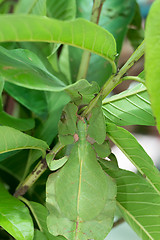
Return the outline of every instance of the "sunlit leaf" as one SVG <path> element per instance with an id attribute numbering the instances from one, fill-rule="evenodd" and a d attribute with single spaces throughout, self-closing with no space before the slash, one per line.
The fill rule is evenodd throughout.
<path id="1" fill-rule="evenodd" d="M 120 126 L 129 125 L 148 125 L 150 126 L 155 125 L 155 121 L 152 112 L 151 105 L 148 94 L 146 88 L 143 84 L 138 84 L 138 85 L 128 90 L 124 91 L 121 93 L 105 99 L 103 101 L 103 105 L 102 107 L 106 122 L 111 122 L 116 124 Z"/>
<path id="2" fill-rule="evenodd" d="M 145 64 L 146 82 L 147 88 L 151 99 L 151 103 L 154 115 L 155 115 L 158 129 L 160 132 L 160 107 L 159 109 L 160 103 L 160 83 L 159 79 L 160 73 L 159 63 L 160 55 L 160 47 L 159 43 L 160 37 L 159 31 L 160 27 L 160 11 L 159 13 L 160 5 L 160 1 L 158 0 L 153 3 L 147 19 L 145 37 L 145 48 L 146 52 L 145 57 Z"/>
<path id="3" fill-rule="evenodd" d="M 32 240 L 34 231 L 32 219 L 29 212 L 27 208 L 24 204 L 14 197 L 9 194 L 2 184 L 0 184 L 0 225 L 17 240 Z"/>
<path id="4" fill-rule="evenodd" d="M 147 180 L 153 189 L 155 189 L 160 196 L 160 173 L 156 167 L 154 165 L 153 161 L 138 142 L 134 136 L 126 130 L 113 124 L 109 123 L 108 123 L 106 128 L 108 137 L 114 142 L 127 157 L 135 166 L 143 176 L 143 174 L 145 175 Z"/>
<path id="5" fill-rule="evenodd" d="M 112 65 L 115 71 L 115 66 L 113 62 L 115 58 L 116 52 L 116 46 L 115 41 L 113 37 L 109 32 L 98 26 L 83 19 L 78 19 L 71 21 L 60 21 L 49 18 L 39 16 L 29 15 L 18 15 L 12 14 L 10 15 L 1 15 L 0 18 L 1 25 L 0 42 L 11 41 L 17 41 L 54 42 L 58 43 L 67 44 L 84 49 L 85 49 L 101 56 L 108 60 Z"/>
<path id="6" fill-rule="evenodd" d="M 117 186 L 117 205 L 121 212 L 124 219 L 128 222 L 135 232 L 139 235 L 141 239 L 148 240 L 159 240 L 160 232 L 160 196 L 143 177 L 139 176 L 134 173 L 127 171 L 118 169 L 116 170 L 106 165 L 106 161 L 102 160 L 101 164 L 104 170 L 112 177 L 116 180 Z"/>
<path id="7" fill-rule="evenodd" d="M 46 149 L 48 148 L 48 145 L 43 141 L 39 139 L 34 138 L 17 130 L 16 129 L 4 126 L 0 126 L 0 153 L 3 153 L 17 150 L 24 149 L 33 149 L 40 150 L 42 155 L 45 156 Z"/>

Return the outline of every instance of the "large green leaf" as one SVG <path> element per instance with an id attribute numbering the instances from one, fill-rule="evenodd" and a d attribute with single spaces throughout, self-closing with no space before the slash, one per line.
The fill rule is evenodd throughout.
<path id="1" fill-rule="evenodd" d="M 156 190 L 159 195 L 160 195 L 160 173 L 156 167 L 154 165 L 153 161 L 138 142 L 134 136 L 126 130 L 111 123 L 108 123 L 106 128 L 108 137 L 113 141 L 128 158 L 135 166 L 139 171 L 140 173 L 145 175 L 147 180 L 150 184 L 152 188 Z"/>
<path id="2" fill-rule="evenodd" d="M 145 64 L 146 82 L 147 88 L 151 99 L 151 103 L 153 111 L 153 112 L 156 117 L 157 126 L 160 133 L 160 107 L 159 109 L 160 103 L 160 80 L 159 82 L 160 72 L 159 64 L 160 58 L 160 47 L 159 43 L 160 37 L 160 1 L 158 0 L 153 3 L 153 4 L 150 11 L 148 16 L 146 25 L 145 42 L 145 48 L 146 52 L 145 59 Z"/>
<path id="3" fill-rule="evenodd" d="M 115 124 L 120 126 L 127 125 L 148 125 L 150 126 L 155 125 L 155 121 L 152 112 L 151 105 L 148 94 L 146 88 L 143 84 L 138 84 L 138 85 L 132 88 L 114 96 L 104 99 L 102 109 L 107 122 L 115 123 Z"/>
<path id="4" fill-rule="evenodd" d="M 0 153 L 4 153 L 17 150 L 26 149 L 35 149 L 41 151 L 42 156 L 44 157 L 45 155 L 46 150 L 48 147 L 48 145 L 43 141 L 39 139 L 34 138 L 17 130 L 16 129 L 4 126 L 0 126 Z"/>
<path id="5" fill-rule="evenodd" d="M 19 15 L 11 14 L 9 15 L 1 15 L 0 18 L 1 25 L 0 42 L 11 41 L 18 41 L 53 42 L 67 44 L 84 49 L 85 49 L 101 56 L 108 60 L 112 65 L 115 71 L 115 66 L 113 62 L 115 58 L 116 52 L 116 44 L 114 39 L 112 35 L 107 31 L 98 26 L 83 19 L 78 19 L 71 21 L 60 21 L 45 17 L 30 15 Z"/>
<path id="6" fill-rule="evenodd" d="M 79 87 L 80 89 L 84 88 L 85 95 L 87 95 L 87 90 L 91 85 L 87 81 L 83 79 L 71 85 L 66 86 L 63 82 L 48 71 L 45 66 L 41 61 L 35 54 L 28 50 L 21 49 L 11 50 L 7 50 L 4 48 L 0 47 L 0 64 L 1 78 L 4 80 L 17 85 L 31 89 L 38 90 L 54 91 L 54 92 L 66 90 L 74 97 L 75 94 L 79 96 L 78 91 Z M 98 85 L 94 83 L 94 89 L 98 89 Z M 90 95 L 94 93 L 89 92 Z"/>
<path id="7" fill-rule="evenodd" d="M 32 240 L 34 231 L 32 219 L 28 210 L 24 204 L 14 197 L 9 194 L 2 184 L 0 184 L 0 225 L 10 234 L 17 240 Z"/>
<path id="8" fill-rule="evenodd" d="M 91 145 L 86 139 L 87 133 L 87 127 L 83 120 L 79 120 L 77 132 L 79 139 L 75 144 L 71 151 L 71 153 L 67 162 L 61 170 L 50 175 L 47 184 L 47 207 L 50 213 L 47 224 L 50 232 L 54 235 L 64 235 L 68 240 L 77 239 L 85 240 L 90 239 L 96 239 L 103 240 L 110 230 L 112 226 L 115 204 L 116 187 L 114 183 L 102 170 L 96 159 L 96 154 Z"/>
<path id="9" fill-rule="evenodd" d="M 160 232 L 160 196 L 142 176 L 138 176 L 134 173 L 128 171 L 117 169 L 118 170 L 113 169 L 107 165 L 106 166 L 106 161 L 102 160 L 101 164 L 104 170 L 112 177 L 116 180 L 117 186 L 117 205 L 121 212 L 124 218 L 130 225 L 137 234 L 144 240 L 159 240 Z"/>

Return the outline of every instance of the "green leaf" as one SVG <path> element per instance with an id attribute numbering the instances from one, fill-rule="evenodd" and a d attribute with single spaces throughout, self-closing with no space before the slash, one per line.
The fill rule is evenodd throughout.
<path id="1" fill-rule="evenodd" d="M 63 90 L 65 87 L 64 83 L 54 76 L 49 72 L 41 61 L 35 54 L 28 50 L 21 49 L 9 50 L 0 47 L 0 64 L 1 76 L 4 80 L 15 84 L 20 86 L 38 90 L 59 91 Z"/>
<path id="2" fill-rule="evenodd" d="M 33 224 L 30 214 L 28 210 L 24 204 L 14 197 L 9 194 L 2 184 L 0 184 L 0 225 L 10 234 L 17 240 L 32 240 L 34 231 Z"/>
<path id="3" fill-rule="evenodd" d="M 28 0 L 27 2 L 24 0 L 19 0 L 17 4 L 14 12 L 17 14 L 19 13 L 30 14 L 43 15 L 45 16 L 46 14 L 46 0 Z"/>
<path id="4" fill-rule="evenodd" d="M 89 115 L 89 123 L 88 132 L 89 136 L 95 140 L 98 144 L 102 144 L 104 141 L 106 136 L 105 127 L 106 129 L 104 116 L 102 110 L 102 101 L 100 98 L 97 103 L 91 111 Z"/>
<path id="5" fill-rule="evenodd" d="M 103 105 L 102 107 L 106 122 L 110 122 L 120 126 L 127 125 L 146 125 L 153 126 L 155 125 L 155 121 L 152 112 L 151 105 L 147 91 L 145 86 L 141 84 L 139 84 L 134 87 L 121 93 L 105 99 L 103 101 Z"/>
<path id="6" fill-rule="evenodd" d="M 49 1 L 51 0 L 47 0 L 47 14 L 50 18 L 51 17 L 61 20 L 70 20 L 75 18 L 76 12 L 76 1 L 74 0 L 63 0 L 59 1 L 55 0 Z"/>
<path id="7" fill-rule="evenodd" d="M 134 49 L 136 49 L 141 43 L 144 39 L 144 29 L 142 27 L 142 18 L 139 5 L 140 4 L 136 3 L 136 8 L 133 20 L 132 21 L 130 24 L 127 34 L 127 37 L 130 41 Z"/>
<path id="8" fill-rule="evenodd" d="M 156 191 L 160 196 L 160 174 L 158 170 L 154 165 L 153 161 L 138 142 L 134 136 L 126 130 L 113 124 L 109 123 L 108 123 L 106 128 L 108 137 L 114 142 L 127 157 L 135 166 L 143 176 L 143 173 L 146 177 L 147 182 L 148 181 L 152 188 L 156 190 Z"/>
<path id="9" fill-rule="evenodd" d="M 94 148 L 96 152 L 100 158 L 104 158 L 109 156 L 111 152 L 110 148 L 109 143 L 110 142 L 106 141 L 104 143 L 100 145 L 95 142 L 93 145 Z"/>
<path id="10" fill-rule="evenodd" d="M 0 111 L 0 124 L 3 125 L 4 125 L 15 128 L 16 129 L 22 131 L 26 131 L 34 128 L 35 124 L 35 123 L 34 119 L 22 119 L 13 117 L 6 113 L 2 111 L 1 113 Z"/>
<path id="11" fill-rule="evenodd" d="M 4 87 L 5 91 L 17 101 L 31 111 L 40 116 L 47 116 L 48 112 L 47 102 L 46 97 L 46 95 L 44 91 L 39 91 L 22 87 L 18 86 L 15 85 L 9 82 L 5 82 L 5 86 Z"/>
<path id="12" fill-rule="evenodd" d="M 159 110 L 160 102 L 160 83 L 159 79 L 160 73 L 159 63 L 160 57 L 160 47 L 159 43 L 160 35 L 159 31 L 160 27 L 160 10 L 159 12 L 160 6 L 160 1 L 158 0 L 153 3 L 153 4 L 149 13 L 146 24 L 145 41 L 145 65 L 146 83 L 147 87 L 151 100 L 151 104 L 153 111 L 154 114 L 156 118 L 156 121 L 159 132 L 160 132 L 160 114 Z"/>
<path id="13" fill-rule="evenodd" d="M 11 50 L 7 50 L 4 48 L 0 47 L 0 62 L 1 78 L 6 81 L 23 87 L 35 90 L 41 90 L 52 91 L 57 92 L 65 90 L 71 95 L 71 98 L 77 98 L 78 95 L 78 100 L 82 99 L 80 95 L 85 95 L 87 102 L 93 98 L 95 92 L 97 93 L 99 89 L 98 85 L 95 83 L 91 84 L 86 81 L 88 80 L 83 79 L 71 85 L 66 86 L 62 81 L 55 76 L 49 72 L 43 63 L 35 54 L 28 50 L 21 49 Z M 24 98 L 20 97 L 23 101 L 24 101 Z M 34 93 L 30 92 L 31 96 Z M 16 91 L 19 89 L 15 89 L 15 93 Z M 21 90 L 24 92 L 25 94 L 25 90 Z"/>
<path id="14" fill-rule="evenodd" d="M 48 145 L 43 141 L 39 139 L 34 138 L 17 130 L 16 129 L 4 126 L 0 126 L 0 153 L 3 153 L 17 150 L 24 149 L 35 149 L 41 151 L 42 156 L 44 157 L 46 152 L 46 150 L 48 147 Z"/>
<path id="15" fill-rule="evenodd" d="M 49 168 L 51 171 L 55 171 L 60 168 L 67 162 L 68 158 L 69 157 L 65 156 L 59 159 L 54 160 L 53 157 L 53 155 L 49 154 L 47 154 L 46 159 L 47 164 Z"/>
<path id="16" fill-rule="evenodd" d="M 117 48 L 117 52 L 120 53 L 123 41 L 125 36 L 128 29 L 128 25 L 129 25 L 133 17 L 135 9 L 135 0 L 125 1 L 127 0 L 107 0 L 104 1 L 99 21 L 99 25 L 111 33 L 112 33 L 116 41 Z M 91 54 L 90 62 L 86 79 L 90 82 L 95 81 L 101 86 L 106 82 L 112 71 L 111 66 L 105 59 L 101 58 L 97 55 Z M 79 50 L 72 47 L 69 48 L 70 69 L 73 83 L 77 79 L 77 75 L 82 54 L 82 51 Z M 85 0 L 81 1 L 77 1 L 77 17 L 85 18 L 88 20 L 90 19 L 93 1 L 89 0 Z"/>
<path id="17" fill-rule="evenodd" d="M 38 240 L 37 236 L 41 236 L 45 239 L 43 240 L 58 240 L 65 239 L 65 238 L 61 236 L 59 237 L 55 237 L 49 233 L 46 222 L 48 213 L 47 209 L 41 204 L 36 202 L 30 201 L 29 201 L 26 199 L 22 198 L 22 202 L 23 200 L 25 204 L 26 203 L 32 213 L 39 228 L 42 234 L 38 233 L 36 233 L 36 237 L 35 235 L 34 240 L 36 239 Z"/>
<path id="18" fill-rule="evenodd" d="M 68 239 L 79 239 L 83 240 L 90 239 L 104 239 L 110 230 L 112 226 L 115 207 L 115 203 L 116 187 L 112 179 L 103 172 L 97 161 L 95 152 L 92 148 L 91 144 L 86 140 L 87 132 L 87 127 L 83 120 L 78 120 L 78 133 L 79 139 L 72 148 L 71 153 L 67 162 L 59 171 L 50 175 L 47 184 L 47 207 L 50 213 L 48 217 L 47 225 L 50 232 L 54 235 L 63 235 Z"/>
<path id="19" fill-rule="evenodd" d="M 69 96 L 64 92 L 53 93 L 49 92 L 47 93 L 46 91 L 46 96 L 48 108 L 48 118 L 39 125 L 35 132 L 34 137 L 41 139 L 46 142 L 47 142 L 48 145 L 50 145 L 57 134 L 58 132 L 58 123 L 60 119 L 62 111 L 64 107 L 70 100 Z M 28 174 L 30 167 L 41 155 L 39 151 L 31 150 L 29 155 L 28 162 L 26 166 L 25 174 Z"/>
<path id="20" fill-rule="evenodd" d="M 0 42 L 10 41 L 14 41 L 49 42 L 53 42 L 66 44 L 85 49 L 101 56 L 108 60 L 112 65 L 115 71 L 115 66 L 114 61 L 116 53 L 116 46 L 115 41 L 113 37 L 109 32 L 98 26 L 83 19 L 78 19 L 71 21 L 60 21 L 44 17 L 31 15 L 17 15 L 12 14 L 8 15 L 0 15 L 1 29 Z"/>
<path id="21" fill-rule="evenodd" d="M 74 84 L 70 85 L 70 87 L 66 89 L 66 91 L 69 95 L 71 99 L 77 106 L 82 105 L 86 105 L 94 98 L 97 93 L 98 95 L 99 89 L 100 91 L 98 84 L 96 82 L 92 82 L 91 84 L 86 80 L 85 79 L 81 79 Z"/>
<path id="22" fill-rule="evenodd" d="M 8 173 L 20 182 L 23 177 L 24 171 L 26 164 L 28 155 L 28 151 L 24 150 L 22 151 L 15 151 L 9 152 L 2 154 L 0 154 L 0 169 L 1 169 L 7 173 Z M 23 162 L 22 160 L 23 158 Z"/>
<path id="23" fill-rule="evenodd" d="M 58 129 L 59 127 L 59 137 L 68 135 L 72 135 L 73 136 L 75 134 L 76 130 L 76 126 L 77 114 L 78 108 L 75 104 L 70 102 L 70 103 L 67 104 L 63 110 L 62 114 L 61 119 L 59 122 Z M 64 144 L 63 142 L 62 144 Z"/>
<path id="24" fill-rule="evenodd" d="M 143 177 L 139 176 L 134 173 L 120 169 L 116 170 L 106 167 L 104 159 L 101 163 L 104 170 L 112 177 L 116 180 L 117 186 L 117 205 L 121 212 L 124 219 L 128 222 L 135 232 L 139 235 L 141 239 L 148 240 L 159 240 L 160 230 L 160 223 L 159 219 L 160 213 L 160 196 Z"/>

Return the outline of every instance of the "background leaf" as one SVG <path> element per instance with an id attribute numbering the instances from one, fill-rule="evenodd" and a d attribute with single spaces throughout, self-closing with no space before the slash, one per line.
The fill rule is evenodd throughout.
<path id="1" fill-rule="evenodd" d="M 148 16 L 146 25 L 145 42 L 145 48 L 146 52 L 145 59 L 145 65 L 146 83 L 149 94 L 150 95 L 153 112 L 156 117 L 157 126 L 160 133 L 160 113 L 159 109 L 160 103 L 160 83 L 159 78 L 160 74 L 159 61 L 160 51 L 160 47 L 159 43 L 160 37 L 159 31 L 160 27 L 160 10 L 159 12 L 160 6 L 160 1 L 158 0 L 153 3 L 153 4 L 150 11 Z"/>
<path id="2" fill-rule="evenodd" d="M 15 128 L 16 129 L 22 131 L 26 131 L 34 128 L 35 124 L 35 123 L 34 119 L 30 118 L 31 119 L 24 119 L 16 118 L 2 111 L 1 113 L 0 111 L 0 124 L 3 125 Z"/>
<path id="3" fill-rule="evenodd" d="M 115 124 L 120 126 L 129 125 L 144 125 L 153 126 L 155 125 L 155 121 L 152 112 L 151 105 L 148 94 L 146 88 L 143 84 L 138 84 L 138 85 L 121 93 L 105 99 L 103 101 L 103 107 L 102 105 L 103 112 L 107 122 L 115 123 Z"/>
<path id="4" fill-rule="evenodd" d="M 30 214 L 28 210 L 24 204 L 14 197 L 9 194 L 2 184 L 0 184 L 0 225 L 8 232 L 17 240 L 32 240 L 34 231 L 33 224 Z"/>
<path id="5" fill-rule="evenodd" d="M 15 13 L 23 13 L 30 14 L 30 13 L 38 15 L 44 15 L 45 17 L 46 13 L 46 0 L 28 0 L 27 2 L 24 0 L 19 0 L 17 4 L 16 3 Z"/>
<path id="6" fill-rule="evenodd" d="M 121 212 L 123 217 L 128 222 L 135 232 L 139 235 L 141 239 L 148 240 L 159 240 L 160 228 L 160 222 L 159 218 L 160 214 L 160 196 L 143 177 L 139 176 L 134 173 L 127 171 L 118 169 L 116 170 L 112 168 L 107 164 L 106 166 L 106 161 L 102 159 L 101 164 L 104 170 L 112 177 L 116 180 L 117 186 L 117 205 Z"/>
<path id="7" fill-rule="evenodd" d="M 108 123 L 106 128 L 108 137 L 114 142 L 127 157 L 135 166 L 142 175 L 144 174 L 145 175 L 147 180 L 153 189 L 155 189 L 160 196 L 160 173 L 156 167 L 154 165 L 153 161 L 138 142 L 134 136 L 126 130 L 113 124 L 109 123 Z"/>
<path id="8" fill-rule="evenodd" d="M 51 0 L 53 1 L 47 0 L 47 16 L 50 17 L 57 19 L 64 20 L 70 20 L 75 18 L 76 12 L 76 1 L 74 0 L 62 0 L 57 2 L 56 0 Z"/>
<path id="9" fill-rule="evenodd" d="M 103 4 L 102 11 L 100 16 L 99 25 L 105 29 L 112 33 L 116 41 L 117 51 L 119 55 L 121 50 L 121 49 L 124 38 L 128 29 L 128 26 L 132 20 L 134 15 L 135 7 L 135 0 L 125 1 L 127 0 L 106 0 Z M 110 75 L 112 71 L 110 64 L 104 59 L 96 55 L 92 54 L 91 55 L 88 72 L 86 77 L 89 82 L 96 81 L 101 87 L 105 83 L 107 79 Z M 69 46 L 68 49 L 68 53 L 64 52 L 64 58 L 68 57 L 69 61 L 69 70 L 71 73 L 71 78 L 73 83 L 77 79 L 77 75 L 82 54 L 82 51 Z M 92 0 L 85 0 L 81 1 L 77 0 L 77 17 L 84 18 L 88 20 L 90 19 L 93 2 Z"/>
<path id="10" fill-rule="evenodd" d="M 13 14 L 9 15 L 1 15 L 0 20 L 2 24 L 0 39 L 1 42 L 8 41 L 17 41 L 54 42 L 67 44 L 84 49 L 85 49 L 101 56 L 108 60 L 112 65 L 115 69 L 114 61 L 116 53 L 116 45 L 113 36 L 109 32 L 98 26 L 83 19 L 78 19 L 71 21 L 60 21 L 44 17 L 39 16 L 27 15 L 16 15 Z M 19 31 L 19 29 L 23 29 L 23 31 Z M 81 33 L 85 33 L 82 35 Z M 10 31 L 7 30 L 10 29 Z"/>

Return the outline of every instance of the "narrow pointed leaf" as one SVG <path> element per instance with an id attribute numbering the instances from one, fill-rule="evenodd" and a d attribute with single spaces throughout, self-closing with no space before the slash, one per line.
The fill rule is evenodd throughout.
<path id="1" fill-rule="evenodd" d="M 116 187 L 113 181 L 103 171 L 97 161 L 96 154 L 91 145 L 86 139 L 87 134 L 86 129 L 86 125 L 82 120 L 78 120 L 78 130 L 79 140 L 74 145 L 71 151 L 71 153 L 67 162 L 59 171 L 50 175 L 47 184 L 47 207 L 50 213 L 49 215 L 47 224 L 50 232 L 54 235 L 64 235 L 68 240 L 77 239 L 85 240 L 90 239 L 96 239 L 103 240 L 110 230 L 113 222 L 115 203 Z"/>
<path id="2" fill-rule="evenodd" d="M 132 88 L 114 96 L 103 100 L 103 107 L 102 105 L 103 112 L 107 122 L 115 123 L 115 124 L 120 126 L 129 125 L 146 125 L 153 126 L 155 125 L 155 121 L 152 112 L 151 105 L 147 91 L 146 87 L 142 84 L 138 84 L 138 85 Z"/>
<path id="3" fill-rule="evenodd" d="M 138 176 L 134 173 L 120 169 L 116 170 L 106 167 L 106 161 L 102 160 L 101 164 L 104 170 L 112 177 L 116 180 L 117 186 L 117 205 L 121 212 L 124 218 L 130 225 L 135 232 L 139 235 L 141 239 L 146 240 L 159 240 L 160 232 L 160 196 L 142 176 Z"/>
<path id="4" fill-rule="evenodd" d="M 156 121 L 159 132 L 160 132 L 160 107 L 159 109 L 160 103 L 160 83 L 159 79 L 160 73 L 159 63 L 160 59 L 160 47 L 159 43 L 160 35 L 159 28 L 160 30 L 160 10 L 159 12 L 160 6 L 160 1 L 158 0 L 153 3 L 147 19 L 145 37 L 145 48 L 146 52 L 145 59 L 145 63 L 146 83 L 147 87 L 151 100 L 151 101 L 153 112 L 156 118 Z"/>
<path id="5" fill-rule="evenodd" d="M 138 142 L 134 136 L 126 130 L 113 124 L 109 123 L 107 125 L 107 134 L 110 139 L 114 142 L 127 157 L 135 166 L 139 171 L 140 173 L 145 175 L 148 182 L 150 183 L 151 187 L 155 189 L 160 196 L 160 173 L 156 167 L 154 165 L 153 161 Z"/>
<path id="6" fill-rule="evenodd" d="M 2 184 L 0 184 L 0 225 L 17 240 L 32 240 L 34 231 L 32 219 L 29 212 L 27 208 L 24 204 L 14 197 L 9 194 Z"/>
<path id="7" fill-rule="evenodd" d="M 4 153 L 17 150 L 26 149 L 35 149 L 41 151 L 42 156 L 44 157 L 45 155 L 46 150 L 48 147 L 48 145 L 43 141 L 39 139 L 34 138 L 17 130 L 16 129 L 4 126 L 0 126 L 0 153 Z"/>
<path id="8" fill-rule="evenodd" d="M 0 42 L 11 41 L 18 41 L 53 42 L 71 45 L 77 47 L 88 50 L 105 58 L 112 64 L 113 68 L 115 68 L 114 62 L 116 51 L 116 46 L 115 41 L 112 35 L 107 31 L 98 26 L 87 21 L 83 19 L 78 19 L 71 21 L 60 21 L 53 19 L 45 17 L 28 15 L 17 15 L 11 14 L 9 15 L 1 15 L 0 18 L 1 25 Z"/>

